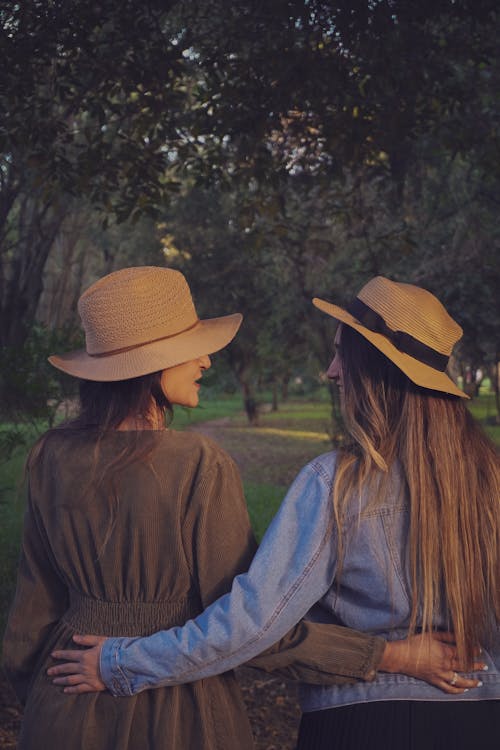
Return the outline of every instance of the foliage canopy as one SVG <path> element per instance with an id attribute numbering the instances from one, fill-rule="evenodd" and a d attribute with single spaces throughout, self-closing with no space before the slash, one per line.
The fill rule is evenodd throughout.
<path id="1" fill-rule="evenodd" d="M 383 273 L 426 285 L 445 300 L 466 329 L 469 358 L 497 358 L 500 328 L 497 212 L 500 192 L 500 59 L 498 44 L 500 13 L 494 0 L 363 0 L 273 0 L 122 0 L 5 0 L 0 7 L 0 52 L 3 62 L 0 113 L 0 345 L 13 346 L 22 341 L 35 321 L 49 256 L 70 222 L 97 210 L 102 223 L 137 219 L 144 214 L 161 219 L 184 253 L 182 263 L 189 277 L 207 280 L 207 291 L 223 284 L 237 308 L 246 308 L 249 324 L 238 357 L 241 372 L 249 369 L 243 352 L 248 348 L 270 376 L 287 368 L 291 348 L 302 358 L 312 338 L 304 326 L 306 303 L 312 294 L 349 296 L 372 274 Z M 128 263 L 117 248 L 103 271 Z M 318 330 L 318 358 L 326 357 L 327 331 Z"/>

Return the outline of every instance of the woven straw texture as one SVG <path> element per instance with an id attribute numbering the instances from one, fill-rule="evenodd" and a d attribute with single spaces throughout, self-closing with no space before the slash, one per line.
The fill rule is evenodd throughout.
<path id="1" fill-rule="evenodd" d="M 418 340 L 442 354 L 450 355 L 454 345 L 462 335 L 462 329 L 451 317 L 438 299 L 425 289 L 409 284 L 393 282 L 383 277 L 375 277 L 358 293 L 358 298 L 383 317 L 388 326 L 395 331 L 403 331 L 408 333 Z"/>
<path id="2" fill-rule="evenodd" d="M 80 298 L 78 308 L 86 335 L 86 349 L 89 354 L 99 354 L 142 344 L 179 333 L 194 325 L 198 320 L 188 285 L 183 275 L 176 270 L 151 267 L 123 269 L 108 275 L 91 286 Z"/>

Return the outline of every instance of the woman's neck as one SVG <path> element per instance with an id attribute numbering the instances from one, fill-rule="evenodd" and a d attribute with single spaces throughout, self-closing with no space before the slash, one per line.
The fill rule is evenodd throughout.
<path id="1" fill-rule="evenodd" d="M 164 413 L 160 410 L 155 410 L 145 415 L 139 414 L 130 414 L 120 423 L 116 429 L 120 431 L 163 430 L 166 430 Z"/>

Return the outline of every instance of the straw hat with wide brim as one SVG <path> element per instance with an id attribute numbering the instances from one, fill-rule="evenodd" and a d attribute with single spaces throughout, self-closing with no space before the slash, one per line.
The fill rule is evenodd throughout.
<path id="1" fill-rule="evenodd" d="M 358 332 L 398 367 L 411 381 L 420 386 L 465 398 L 469 397 L 458 388 L 445 371 L 454 346 L 463 334 L 461 327 L 452 319 L 438 299 L 428 291 L 410 284 L 395 282 L 379 276 L 369 281 L 361 290 L 355 300 L 345 309 L 321 299 L 313 298 L 313 305 Z"/>
<path id="2" fill-rule="evenodd" d="M 72 376 L 95 381 L 116 381 L 137 377 L 174 366 L 220 350 L 232 340 L 241 324 L 242 317 L 239 313 L 200 321 L 197 315 L 187 281 L 181 272 L 172 269 L 146 266 L 128 268 L 114 272 L 100 279 L 86 290 L 79 299 L 78 308 L 86 338 L 86 349 L 49 357 L 50 364 Z"/>

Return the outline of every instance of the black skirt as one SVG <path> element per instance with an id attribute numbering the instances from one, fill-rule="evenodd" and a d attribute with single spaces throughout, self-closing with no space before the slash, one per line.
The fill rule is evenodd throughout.
<path id="1" fill-rule="evenodd" d="M 438 702 L 404 701 L 383 701 L 357 704 L 303 714 L 299 730 L 297 750 L 500 750 L 500 701 L 470 701 Z"/>

